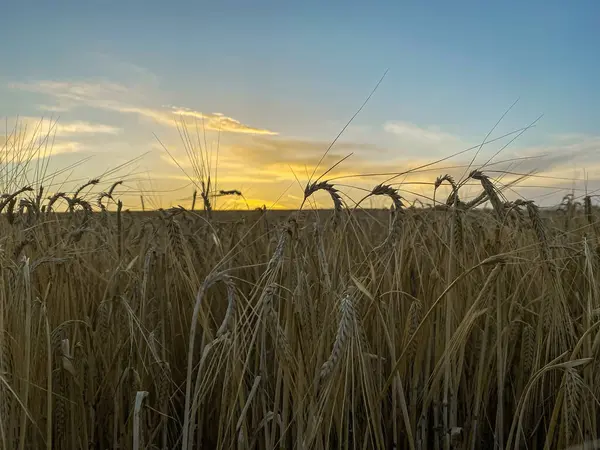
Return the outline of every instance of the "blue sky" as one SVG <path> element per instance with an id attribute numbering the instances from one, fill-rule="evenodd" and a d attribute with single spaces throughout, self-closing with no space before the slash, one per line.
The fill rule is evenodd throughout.
<path id="1" fill-rule="evenodd" d="M 316 162 L 328 144 L 363 101 L 386 69 L 390 70 L 383 83 L 332 154 L 332 158 L 355 152 L 340 173 L 403 170 L 478 143 L 517 97 L 519 101 L 495 132 L 494 137 L 527 125 L 542 113 L 544 119 L 504 151 L 505 158 L 546 154 L 535 162 L 546 176 L 582 177 L 581 168 L 600 189 L 600 164 L 595 149 L 600 140 L 600 91 L 595 84 L 600 77 L 600 60 L 594 57 L 600 38 L 600 4 L 591 1 L 567 2 L 368 2 L 240 2 L 102 2 L 27 2 L 8 3 L 0 17 L 0 56 L 3 70 L 0 74 L 0 116 L 12 119 L 18 115 L 27 120 L 52 114 L 72 132 L 61 132 L 59 143 L 72 150 L 56 156 L 56 164 L 91 155 L 94 162 L 81 167 L 82 174 L 151 151 L 140 165 L 165 190 L 186 180 L 156 144 L 155 132 L 185 167 L 185 156 L 176 131 L 165 119 L 183 110 L 209 118 L 228 117 L 220 137 L 220 176 L 224 189 L 242 186 L 256 204 L 278 200 L 281 206 L 293 206 L 299 191 L 290 168 L 300 171 Z M 572 188 L 572 181 L 563 186 L 542 178 L 531 184 Z M 164 202 L 180 201 L 187 193 L 166 194 Z M 545 191 L 531 187 L 520 194 L 527 196 L 543 195 Z M 140 180 L 130 173 L 130 192 L 140 187 Z M 485 149 L 483 161 L 499 149 L 500 144 Z M 420 176 L 433 181 L 440 172 Z M 208 140 L 214 142 L 218 133 L 211 131 Z"/>

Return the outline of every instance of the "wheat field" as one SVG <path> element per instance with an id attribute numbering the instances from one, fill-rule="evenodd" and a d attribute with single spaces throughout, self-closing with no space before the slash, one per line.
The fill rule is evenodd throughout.
<path id="1" fill-rule="evenodd" d="M 70 194 L 45 195 L 42 186 L 22 186 L 0 199 L 0 446 L 4 449 L 447 449 L 593 448 L 598 432 L 600 317 L 597 213 L 587 195 L 580 204 L 570 196 L 558 210 L 542 211 L 532 201 L 504 201 L 500 188 L 483 172 L 474 171 L 470 178 L 481 184 L 481 195 L 464 202 L 451 176 L 440 177 L 431 187 L 455 186 L 432 207 L 407 206 L 393 186 L 377 185 L 366 197 L 384 197 L 391 209 L 365 210 L 346 204 L 335 185 L 324 181 L 306 185 L 305 200 L 316 194 L 331 196 L 332 210 L 213 212 L 207 197 L 199 210 L 178 208 L 146 213 L 125 211 L 118 196 L 119 182 L 90 194 L 103 183 L 93 180 Z"/>

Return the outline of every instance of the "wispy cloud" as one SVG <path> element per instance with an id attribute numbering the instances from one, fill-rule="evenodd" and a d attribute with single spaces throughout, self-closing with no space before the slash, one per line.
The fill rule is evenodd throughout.
<path id="1" fill-rule="evenodd" d="M 75 141 L 62 141 L 60 142 L 54 142 L 51 148 L 51 154 L 56 155 L 68 153 L 74 153 L 82 151 L 85 147 L 81 142 Z"/>
<path id="2" fill-rule="evenodd" d="M 41 111 L 44 112 L 53 112 L 51 113 L 66 112 L 68 111 L 72 108 L 66 104 L 62 105 L 52 105 L 38 104 L 36 108 Z"/>
<path id="3" fill-rule="evenodd" d="M 107 98 L 128 93 L 128 88 L 120 84 L 103 81 L 95 82 L 89 82 L 79 81 L 75 82 L 44 80 L 39 80 L 41 81 L 9 83 L 9 88 L 48 95 L 54 97 L 78 102 L 95 104 Z"/>
<path id="4" fill-rule="evenodd" d="M 577 134 L 565 135 L 556 135 L 550 145 L 521 147 L 498 156 L 496 160 L 516 158 L 528 158 L 517 161 L 504 163 L 497 166 L 503 169 L 517 168 L 521 171 L 534 171 L 540 173 L 572 173 L 574 168 L 585 168 L 592 174 L 591 167 L 596 165 L 597 152 L 600 147 L 600 136 Z M 596 176 L 600 179 L 600 171 Z"/>
<path id="5" fill-rule="evenodd" d="M 63 107 L 60 102 L 116 112 L 123 114 L 134 114 L 167 126 L 178 127 L 178 119 L 202 120 L 204 128 L 215 131 L 234 133 L 264 135 L 277 135 L 274 131 L 245 124 L 238 120 L 219 113 L 204 113 L 190 108 L 178 107 L 155 108 L 140 105 L 133 97 L 138 96 L 124 85 L 102 81 L 92 83 L 79 81 L 74 82 L 54 81 L 45 80 L 36 82 L 20 83 L 12 83 L 8 86 L 13 89 L 17 89 L 53 97 L 59 101 L 58 109 Z"/>
<path id="6" fill-rule="evenodd" d="M 384 130 L 405 139 L 428 143 L 438 144 L 442 143 L 451 142 L 457 143 L 461 141 L 459 137 L 441 130 L 435 126 L 422 127 L 412 123 L 403 121 L 389 121 L 384 124 Z"/>
<path id="7" fill-rule="evenodd" d="M 25 116 L 13 118 L 10 126 L 0 137 L 0 151 L 18 159 L 34 159 L 63 154 L 80 152 L 90 148 L 94 141 L 94 137 L 98 135 L 116 135 L 120 133 L 121 129 L 104 124 L 85 121 L 58 122 L 58 121 Z"/>
<path id="8" fill-rule="evenodd" d="M 277 133 L 266 129 L 257 128 L 246 125 L 237 120 L 219 113 L 215 113 L 207 114 L 187 108 L 177 107 L 172 107 L 172 114 L 182 117 L 187 117 L 202 120 L 205 128 L 215 131 L 219 131 L 241 133 L 261 135 L 277 135 Z"/>
<path id="9" fill-rule="evenodd" d="M 242 161 L 252 161 L 254 165 L 263 166 L 279 166 L 283 165 L 315 167 L 320 160 L 329 146 L 329 142 L 314 140 L 287 138 L 279 138 L 264 136 L 257 136 L 242 140 L 229 146 L 229 155 Z M 324 170 L 350 154 L 354 153 L 350 161 L 360 160 L 366 162 L 371 155 L 383 151 L 379 147 L 366 143 L 348 142 L 340 141 L 326 156 L 321 163 L 321 169 Z"/>
<path id="10" fill-rule="evenodd" d="M 36 117 L 22 116 L 17 118 L 13 118 L 14 122 L 10 130 L 6 130 L 8 135 L 14 135 L 17 139 L 25 142 L 33 140 L 53 140 L 67 137 L 82 136 L 92 137 L 98 135 L 111 135 L 115 136 L 121 133 L 123 129 L 102 123 L 79 120 L 73 121 L 60 121 L 56 119 L 41 119 Z"/>
<path id="11" fill-rule="evenodd" d="M 56 126 L 56 134 L 60 136 L 66 136 L 86 134 L 105 134 L 116 135 L 122 132 L 122 129 L 104 124 L 87 122 L 85 121 L 75 121 L 63 123 L 59 122 Z"/>
<path id="12" fill-rule="evenodd" d="M 0 136 L 0 154 L 10 155 L 6 158 L 0 155 L 0 163 L 5 163 L 7 159 L 13 161 L 34 159 L 47 157 L 51 155 L 55 156 L 61 154 L 78 152 L 85 148 L 82 142 L 74 140 L 67 140 L 53 141 L 40 136 L 31 136 L 33 135 L 23 136 Z"/>

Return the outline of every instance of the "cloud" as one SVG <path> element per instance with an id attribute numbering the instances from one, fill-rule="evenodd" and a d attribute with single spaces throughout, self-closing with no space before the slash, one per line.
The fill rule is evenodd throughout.
<path id="1" fill-rule="evenodd" d="M 572 173 L 574 168 L 589 168 L 597 163 L 597 152 L 600 147 L 600 136 L 577 134 L 565 135 L 555 136 L 551 144 L 543 146 L 535 146 L 521 147 L 509 152 L 502 153 L 494 160 L 516 160 L 494 165 L 494 170 L 507 170 L 511 168 L 524 172 L 534 171 L 538 173 Z M 528 158 L 516 161 L 517 158 Z"/>
<path id="2" fill-rule="evenodd" d="M 66 112 L 70 110 L 72 106 L 62 105 L 50 105 L 40 104 L 36 106 L 38 110 L 46 112 Z"/>
<path id="3" fill-rule="evenodd" d="M 73 82 L 46 80 L 39 80 L 41 81 L 28 82 L 9 83 L 9 88 L 31 92 L 84 103 L 92 103 L 101 102 L 103 98 L 118 95 L 126 94 L 128 91 L 127 87 L 116 83 L 102 81 L 90 83 L 91 82 Z"/>
<path id="4" fill-rule="evenodd" d="M 230 117 L 228 117 L 220 113 L 205 114 L 191 109 L 178 107 L 172 107 L 172 114 L 181 117 L 188 117 L 202 120 L 204 128 L 216 131 L 262 135 L 277 135 L 278 133 L 265 129 L 257 128 L 246 125 Z"/>
<path id="5" fill-rule="evenodd" d="M 87 122 L 85 121 L 75 121 L 64 123 L 60 122 L 56 124 L 56 136 L 66 136 L 86 134 L 94 135 L 95 134 L 105 134 L 116 135 L 121 133 L 122 129 L 104 124 Z"/>
<path id="6" fill-rule="evenodd" d="M 133 83 L 137 86 L 143 85 L 147 87 L 155 87 L 159 85 L 161 79 L 154 73 L 145 67 L 140 66 L 129 61 L 121 59 L 115 55 L 103 52 L 93 51 L 89 51 L 85 57 L 86 62 L 94 67 L 96 73 L 102 73 L 110 78 L 115 77 L 121 79 L 125 79 Z"/>
<path id="7" fill-rule="evenodd" d="M 32 160 L 65 154 L 77 153 L 92 148 L 95 141 L 91 139 L 97 135 L 115 135 L 122 131 L 118 128 L 103 124 L 83 121 L 76 121 L 59 123 L 55 120 L 49 120 L 22 116 L 14 119 L 10 126 L 0 137 L 0 152 L 5 156 L 3 161 L 23 161 Z"/>
<path id="8" fill-rule="evenodd" d="M 229 145 L 227 154 L 233 158 L 242 161 L 252 161 L 253 165 L 270 167 L 281 166 L 306 166 L 311 167 L 317 165 L 329 147 L 331 142 L 302 139 L 257 136 Z M 344 166 L 353 165 L 351 161 L 362 160 L 365 164 L 374 154 L 381 153 L 382 149 L 372 144 L 340 141 L 328 153 L 321 162 L 320 168 L 324 170 L 350 154 L 354 153 L 350 159 L 344 162 Z"/>
<path id="9" fill-rule="evenodd" d="M 25 161 L 59 155 L 60 154 L 81 152 L 85 147 L 82 142 L 71 140 L 65 140 L 53 141 L 40 136 L 28 136 L 15 138 L 14 136 L 5 136 L 0 136 L 0 164 L 10 161 L 13 163 L 20 161 Z"/>
<path id="10" fill-rule="evenodd" d="M 447 132 L 443 132 L 437 126 L 422 127 L 412 123 L 403 121 L 389 121 L 384 124 L 384 130 L 387 132 L 412 141 L 416 141 L 424 143 L 440 144 L 450 142 L 457 143 L 461 142 L 460 138 Z"/>
<path id="11" fill-rule="evenodd" d="M 121 128 L 116 127 L 105 124 L 80 120 L 63 122 L 56 119 L 47 119 L 25 116 L 14 118 L 14 124 L 8 132 L 9 135 L 14 134 L 24 141 L 44 139 L 76 136 L 113 135 L 117 135 L 123 132 Z"/>
<path id="12" fill-rule="evenodd" d="M 54 156 L 61 154 L 81 152 L 85 147 L 81 142 L 75 141 L 62 141 L 60 142 L 54 142 L 49 151 L 51 151 L 51 155 Z"/>
<path id="13" fill-rule="evenodd" d="M 123 114 L 134 114 L 166 126 L 177 127 L 183 119 L 184 124 L 192 125 L 196 119 L 204 120 L 204 128 L 215 131 L 244 134 L 269 135 L 276 135 L 277 133 L 273 131 L 244 124 L 240 121 L 220 113 L 203 113 L 189 108 L 181 107 L 155 108 L 140 106 L 136 98 L 140 94 L 123 85 L 103 81 L 91 83 L 79 81 L 75 82 L 47 81 L 42 81 L 23 83 L 10 83 L 9 88 L 32 92 L 53 97 L 62 102 L 67 102 L 71 105 L 77 105 L 117 112 Z M 189 122 L 185 119 L 194 119 Z"/>

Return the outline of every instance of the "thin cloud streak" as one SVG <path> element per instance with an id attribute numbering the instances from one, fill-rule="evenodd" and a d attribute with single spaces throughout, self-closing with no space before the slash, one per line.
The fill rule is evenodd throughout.
<path id="1" fill-rule="evenodd" d="M 56 134 L 60 136 L 67 136 L 85 134 L 105 134 L 116 135 L 120 134 L 123 130 L 119 128 L 103 124 L 86 122 L 87 121 L 73 121 L 75 122 L 57 123 Z"/>
<path id="2" fill-rule="evenodd" d="M 384 130 L 387 132 L 412 141 L 413 140 L 425 143 L 432 143 L 439 144 L 445 142 L 453 142 L 458 143 L 462 140 L 456 136 L 446 132 L 441 131 L 438 127 L 422 127 L 412 123 L 403 121 L 389 121 L 384 124 Z"/>
<path id="3" fill-rule="evenodd" d="M 172 107 L 168 109 L 149 108 L 137 105 L 133 102 L 118 100 L 132 93 L 128 87 L 116 83 L 104 82 L 91 83 L 87 82 L 70 82 L 48 81 L 41 81 L 25 83 L 10 83 L 9 88 L 36 93 L 53 97 L 59 100 L 99 109 L 126 114 L 135 114 L 170 127 L 178 127 L 177 118 L 203 119 L 205 128 L 215 131 L 234 133 L 264 135 L 276 135 L 276 132 L 263 128 L 254 127 L 244 124 L 238 120 L 219 113 L 206 114 L 192 109 L 180 107 Z"/>
<path id="4" fill-rule="evenodd" d="M 207 114 L 187 108 L 177 107 L 172 107 L 172 114 L 182 117 L 189 117 L 203 121 L 203 126 L 207 129 L 214 131 L 221 131 L 239 133 L 244 133 L 260 135 L 276 135 L 279 133 L 264 129 L 251 127 L 243 124 L 237 120 L 226 116 L 220 113 Z"/>
<path id="5" fill-rule="evenodd" d="M 51 118 L 49 119 L 26 116 L 22 116 L 14 118 L 14 132 L 19 133 L 24 133 L 24 137 L 39 137 L 43 136 L 66 137 L 80 135 L 117 135 L 121 134 L 123 129 L 102 123 L 79 120 L 73 121 L 63 121 Z"/>

